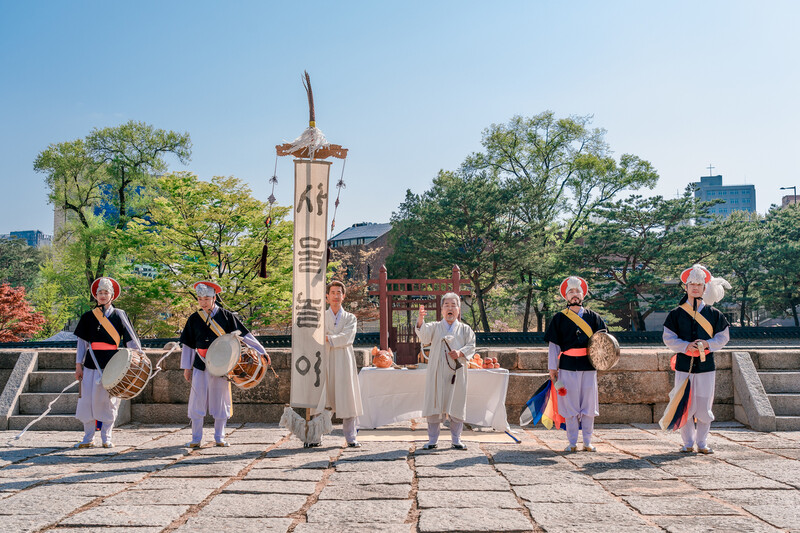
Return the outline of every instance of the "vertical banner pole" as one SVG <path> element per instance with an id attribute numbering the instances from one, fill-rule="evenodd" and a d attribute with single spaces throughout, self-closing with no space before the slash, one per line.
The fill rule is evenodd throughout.
<path id="1" fill-rule="evenodd" d="M 322 400 L 325 373 L 324 324 L 327 255 L 328 193 L 330 162 L 298 159 L 295 162 L 294 227 L 293 252 L 293 279 L 292 358 L 290 403 L 292 407 L 316 408 L 325 406 Z"/>

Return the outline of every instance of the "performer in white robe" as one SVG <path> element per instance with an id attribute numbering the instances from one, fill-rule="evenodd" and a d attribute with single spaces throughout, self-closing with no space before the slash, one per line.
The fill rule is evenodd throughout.
<path id="1" fill-rule="evenodd" d="M 423 323 L 427 312 L 421 304 L 415 332 L 423 345 L 427 344 L 431 346 L 427 370 L 423 409 L 423 416 L 427 418 L 429 442 L 422 449 L 433 449 L 437 447 L 441 423 L 449 416 L 452 442 L 452 448 L 466 450 L 466 445 L 461 442 L 461 434 L 466 416 L 466 396 L 468 376 L 468 363 L 475 354 L 475 334 L 469 326 L 459 321 L 461 300 L 458 295 L 452 292 L 444 295 L 441 300 L 443 318 L 440 322 Z"/>
<path id="2" fill-rule="evenodd" d="M 576 452 L 579 429 L 583 438 L 583 450 L 593 452 L 597 449 L 592 443 L 592 439 L 595 417 L 599 415 L 597 372 L 589 360 L 587 349 L 589 339 L 594 332 L 607 329 L 605 322 L 597 313 L 583 307 L 583 301 L 588 292 L 588 284 L 584 279 L 576 276 L 570 276 L 561 283 L 560 290 L 561 296 L 566 300 L 567 308 L 553 317 L 545 332 L 544 340 L 548 343 L 548 367 L 551 380 L 555 383 L 559 380 L 566 390 L 566 395 L 558 397 L 558 411 L 565 419 L 568 442 L 566 452 Z"/>
<path id="3" fill-rule="evenodd" d="M 181 367 L 184 371 L 184 377 L 191 385 L 188 407 L 188 415 L 192 424 L 192 440 L 187 446 L 191 448 L 201 447 L 204 418 L 207 412 L 213 417 L 215 425 L 214 437 L 216 446 L 226 447 L 230 444 L 224 438 L 227 419 L 233 415 L 232 397 L 230 383 L 225 376 L 221 377 L 210 374 L 206 368 L 205 361 L 207 350 L 217 337 L 238 330 L 244 343 L 269 359 L 264 348 L 248 330 L 235 314 L 216 305 L 216 296 L 222 289 L 218 284 L 208 281 L 194 283 L 200 309 L 188 317 L 180 338 L 182 344 Z"/>
<path id="4" fill-rule="evenodd" d="M 81 391 L 75 415 L 84 425 L 84 438 L 76 446 L 80 448 L 94 447 L 94 435 L 99 425 L 103 447 L 113 447 L 112 432 L 121 400 L 110 395 L 101 384 L 102 372 L 121 344 L 132 349 L 141 350 L 141 346 L 127 315 L 120 309 L 116 309 L 111 303 L 119 297 L 121 291 L 119 283 L 112 278 L 105 277 L 94 280 L 90 291 L 98 304 L 97 308 L 82 315 L 74 333 L 78 337 L 76 359 L 76 379 L 81 380 Z"/>
<path id="5" fill-rule="evenodd" d="M 357 435 L 356 422 L 357 417 L 363 414 L 356 359 L 353 347 L 357 326 L 357 317 L 341 308 L 347 292 L 344 285 L 341 281 L 334 281 L 327 287 L 326 300 L 330 307 L 325 314 L 325 353 L 324 357 L 325 379 L 322 399 L 325 403 L 325 407 L 335 412 L 337 416 L 343 420 L 343 433 L 349 447 L 361 447 L 356 439 Z M 320 443 L 311 443 L 312 448 Z M 322 412 L 322 406 L 315 411 Z"/>
<path id="6" fill-rule="evenodd" d="M 692 453 L 696 442 L 698 453 L 713 454 L 713 449 L 708 445 L 707 440 L 714 417 L 712 408 L 715 391 L 715 368 L 714 353 L 726 346 L 730 337 L 729 324 L 723 313 L 711 306 L 724 295 L 723 286 L 731 287 L 723 278 L 713 278 L 709 270 L 698 263 L 682 272 L 681 279 L 687 293 L 678 306 L 669 313 L 664 323 L 663 340 L 666 346 L 675 353 L 675 374 L 674 389 L 678 388 L 689 378 L 691 386 L 691 401 L 688 408 L 687 419 L 681 430 L 683 444 L 679 452 Z"/>

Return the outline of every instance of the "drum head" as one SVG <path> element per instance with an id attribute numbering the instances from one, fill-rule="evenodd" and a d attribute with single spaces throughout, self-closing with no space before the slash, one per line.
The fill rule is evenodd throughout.
<path id="1" fill-rule="evenodd" d="M 603 371 L 608 370 L 615 366 L 619 360 L 620 356 L 620 350 L 618 342 L 614 336 L 604 331 L 596 331 L 589 340 L 588 350 L 588 354 L 591 364 L 598 370 Z"/>
<path id="2" fill-rule="evenodd" d="M 241 347 L 238 338 L 233 334 L 225 334 L 214 340 L 208 349 L 205 360 L 206 368 L 210 374 L 219 377 L 225 376 L 232 370 L 239 360 L 241 352 Z"/>
<path id="3" fill-rule="evenodd" d="M 102 373 L 102 384 L 105 389 L 110 389 L 114 387 L 123 379 L 131 365 L 133 352 L 128 349 L 124 348 L 117 351 L 109 361 Z"/>

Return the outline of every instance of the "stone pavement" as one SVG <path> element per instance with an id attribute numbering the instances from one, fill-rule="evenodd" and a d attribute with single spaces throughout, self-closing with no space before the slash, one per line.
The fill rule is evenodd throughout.
<path id="1" fill-rule="evenodd" d="M 0 432 L 0 531 L 103 532 L 218 531 L 257 532 L 440 532 L 517 531 L 602 532 L 800 531 L 800 432 L 757 433 L 730 423 L 714 425 L 710 442 L 717 452 L 710 456 L 678 454 L 679 435 L 658 430 L 654 425 L 612 425 L 597 427 L 597 452 L 563 453 L 564 431 L 525 430 L 522 444 L 470 444 L 467 451 L 451 450 L 446 440 L 438 451 L 426 451 L 410 442 L 365 442 L 361 449 L 344 448 L 340 430 L 325 438 L 325 448 L 306 449 L 275 425 L 246 424 L 229 427 L 230 448 L 205 447 L 191 452 L 183 446 L 189 439 L 189 427 L 131 425 L 115 430 L 116 448 L 71 449 L 81 435 L 74 432 L 29 432 L 10 447 L 3 447 L 16 432 Z"/>

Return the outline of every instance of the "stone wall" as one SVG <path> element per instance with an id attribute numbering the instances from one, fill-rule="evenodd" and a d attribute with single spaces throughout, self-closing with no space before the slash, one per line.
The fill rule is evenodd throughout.
<path id="1" fill-rule="evenodd" d="M 623 349 L 620 361 L 612 370 L 598 373 L 600 413 L 597 423 L 652 423 L 658 421 L 663 413 L 675 375 L 669 368 L 670 351 L 654 349 Z M 132 403 L 132 420 L 161 424 L 186 421 L 186 409 L 190 388 L 179 367 L 179 355 L 175 352 L 162 364 L 164 368 Z M 269 351 L 277 377 L 269 370 L 264 380 L 256 387 L 247 391 L 233 387 L 234 421 L 277 422 L 289 401 L 290 387 L 290 349 L 273 349 Z M 527 400 L 547 378 L 547 353 L 545 349 L 499 348 L 478 349 L 482 356 L 496 357 L 503 368 L 511 372 L 506 404 L 509 423 L 516 424 Z M 731 352 L 724 351 L 715 354 L 717 369 L 715 402 L 713 408 L 717 420 L 733 420 L 733 385 L 731 369 Z M 367 350 L 356 349 L 359 368 L 369 361 Z M 160 350 L 147 350 L 154 364 L 164 352 Z"/>

